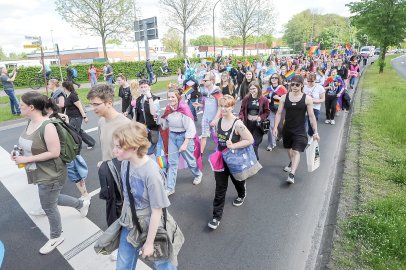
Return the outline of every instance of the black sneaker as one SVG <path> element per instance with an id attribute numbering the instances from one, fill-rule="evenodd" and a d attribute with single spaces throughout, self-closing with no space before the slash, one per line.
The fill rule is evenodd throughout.
<path id="1" fill-rule="evenodd" d="M 290 184 L 294 184 L 294 175 L 291 173 L 290 172 L 286 181 Z"/>
<path id="2" fill-rule="evenodd" d="M 245 197 L 244 198 L 238 197 L 233 201 L 233 205 L 237 207 L 242 205 L 244 203 Z"/>
<path id="3" fill-rule="evenodd" d="M 214 230 L 217 229 L 218 225 L 219 227 L 220 221 L 214 218 L 213 219 L 213 220 L 208 223 L 208 227 L 209 227 Z"/>

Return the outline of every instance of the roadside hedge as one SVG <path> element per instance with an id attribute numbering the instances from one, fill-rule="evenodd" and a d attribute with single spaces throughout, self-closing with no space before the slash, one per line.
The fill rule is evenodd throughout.
<path id="1" fill-rule="evenodd" d="M 137 73 L 145 69 L 145 61 L 137 61 L 133 62 L 119 62 L 111 63 L 115 75 L 122 73 L 126 75 L 127 77 L 132 79 L 135 78 Z M 16 79 L 14 83 L 16 87 L 22 88 L 23 87 L 29 87 L 29 82 L 32 78 L 36 77 L 40 69 L 39 67 L 26 67 L 22 66 L 18 67 Z M 79 64 L 77 65 L 70 65 L 78 71 L 78 76 L 74 81 L 83 82 L 88 82 L 88 76 L 87 71 L 89 67 L 89 64 Z M 175 58 L 173 59 L 169 59 L 168 62 L 169 67 L 172 71 L 172 74 L 176 74 L 178 68 L 183 68 L 184 58 Z M 248 56 L 244 57 L 240 56 L 233 56 L 233 66 L 236 67 L 237 65 L 237 60 L 245 61 L 246 58 L 251 64 L 254 59 L 258 59 L 258 56 Z M 54 65 L 55 66 L 51 66 L 52 73 L 51 76 L 60 77 L 59 67 Z M 156 60 L 154 67 L 154 71 L 157 72 L 162 65 L 162 63 Z M 190 58 L 190 63 L 200 63 L 204 58 Z M 99 69 L 102 69 L 104 65 L 103 63 L 94 63 L 95 67 Z M 62 73 L 64 78 L 66 78 L 66 71 L 67 67 L 62 66 Z M 103 76 L 99 76 L 99 80 L 103 80 Z"/>

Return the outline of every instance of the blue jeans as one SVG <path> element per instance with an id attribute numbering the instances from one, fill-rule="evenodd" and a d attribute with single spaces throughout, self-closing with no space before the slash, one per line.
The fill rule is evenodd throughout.
<path id="1" fill-rule="evenodd" d="M 128 243 L 127 238 L 129 231 L 126 227 L 122 227 L 118 251 L 117 262 L 116 270 L 134 270 L 136 266 L 139 254 L 139 249 L 135 247 Z M 160 270 L 176 270 L 176 267 L 172 265 L 169 260 L 164 260 L 162 261 L 155 261 L 154 263 L 155 269 Z"/>
<path id="2" fill-rule="evenodd" d="M 114 84 L 113 83 L 113 76 L 110 76 L 106 78 L 106 82 L 110 85 Z"/>
<path id="3" fill-rule="evenodd" d="M 197 99 L 189 99 L 188 104 L 191 111 L 195 119 L 196 118 L 197 118 L 196 108 L 193 106 L 194 101 L 195 102 L 197 102 Z"/>
<path id="4" fill-rule="evenodd" d="M 8 95 L 10 102 L 11 111 L 13 115 L 17 114 L 21 114 L 19 103 L 19 102 L 15 94 L 14 90 L 4 90 L 7 95 Z"/>
<path id="5" fill-rule="evenodd" d="M 352 76 L 350 80 L 350 86 L 354 86 L 356 78 L 355 76 Z"/>
<path id="6" fill-rule="evenodd" d="M 148 77 L 150 84 L 152 84 L 154 77 L 152 72 L 148 72 Z"/>
<path id="7" fill-rule="evenodd" d="M 308 116 L 306 116 L 307 120 L 308 130 L 308 134 L 311 138 L 313 136 L 314 132 L 311 126 L 311 124 Z M 314 109 L 313 109 L 316 120 L 317 121 L 318 121 L 320 112 L 320 110 Z"/>
<path id="8" fill-rule="evenodd" d="M 49 80 L 50 74 L 51 76 L 52 71 L 48 71 L 44 74 L 46 75 L 46 79 Z"/>
<path id="9" fill-rule="evenodd" d="M 185 140 L 185 132 L 179 133 L 174 132 L 170 132 L 169 136 L 168 155 L 168 160 L 169 168 L 167 180 L 167 190 L 172 191 L 175 189 L 177 174 L 179 159 L 179 154 L 181 154 L 190 169 L 195 177 L 201 175 L 201 171 L 197 165 L 196 159 L 194 155 L 194 149 L 195 145 L 194 143 L 194 139 L 190 139 L 188 146 L 186 151 L 179 153 L 179 149 Z"/>

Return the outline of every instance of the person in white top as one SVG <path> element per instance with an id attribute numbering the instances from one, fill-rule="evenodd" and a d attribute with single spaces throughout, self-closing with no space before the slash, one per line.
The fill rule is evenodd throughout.
<path id="1" fill-rule="evenodd" d="M 320 114 L 321 104 L 321 103 L 325 102 L 325 91 L 324 87 L 317 83 L 316 82 L 316 73 L 312 72 L 308 74 L 307 85 L 304 86 L 304 93 L 309 96 L 312 97 L 313 101 L 313 109 L 315 117 L 317 122 Z M 312 138 L 314 133 L 309 120 L 308 118 L 308 135 Z"/>

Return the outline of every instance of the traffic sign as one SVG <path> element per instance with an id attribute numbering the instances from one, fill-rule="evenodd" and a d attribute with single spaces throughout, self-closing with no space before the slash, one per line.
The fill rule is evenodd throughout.
<path id="1" fill-rule="evenodd" d="M 40 48 L 40 44 L 25 44 L 24 47 L 25 49 L 34 48 Z"/>
<path id="2" fill-rule="evenodd" d="M 149 18 L 137 21 L 134 22 L 135 40 L 138 41 L 145 41 L 145 31 L 147 32 L 147 36 L 146 34 L 148 40 L 158 39 L 157 17 L 153 17 Z"/>

